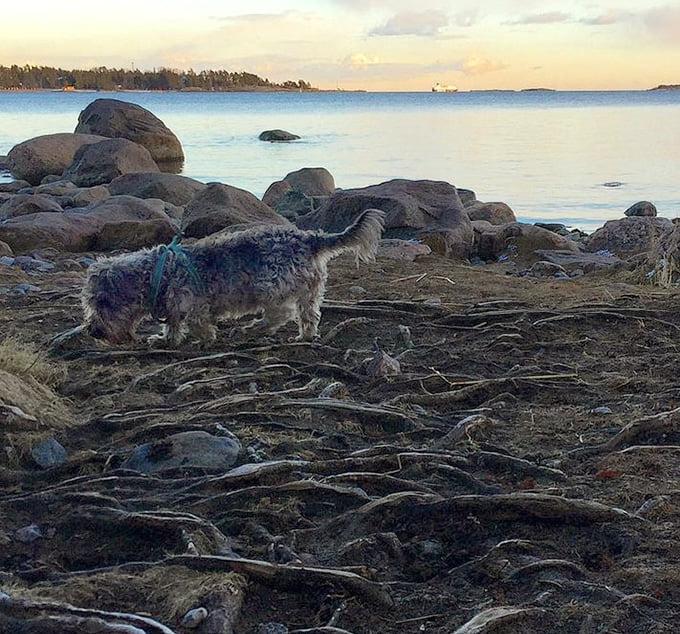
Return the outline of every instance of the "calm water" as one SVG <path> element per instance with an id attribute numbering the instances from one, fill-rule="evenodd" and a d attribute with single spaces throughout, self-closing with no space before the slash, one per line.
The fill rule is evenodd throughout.
<path id="1" fill-rule="evenodd" d="M 219 181 L 262 195 L 270 183 L 303 166 L 322 166 L 331 171 L 339 188 L 366 186 L 394 178 L 445 180 L 459 187 L 473 189 L 481 201 L 506 201 L 522 222 L 556 221 L 591 231 L 609 219 L 621 217 L 628 206 L 643 199 L 654 203 L 663 217 L 680 217 L 680 91 L 624 92 L 483 92 L 446 94 L 422 93 L 87 93 L 0 93 L 0 154 L 6 154 L 13 145 L 35 135 L 74 130 L 80 110 L 97 97 L 112 97 L 140 104 L 161 118 L 178 136 L 187 155 L 183 174 L 205 182 Z M 283 128 L 302 136 L 302 140 L 286 144 L 270 144 L 256 140 L 262 129 Z M 603 185 L 612 182 L 624 183 L 616 188 Z"/>

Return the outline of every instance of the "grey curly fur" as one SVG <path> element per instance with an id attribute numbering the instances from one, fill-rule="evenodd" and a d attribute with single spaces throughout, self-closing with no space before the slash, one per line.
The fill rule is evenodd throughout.
<path id="1" fill-rule="evenodd" d="M 216 323 L 219 317 L 234 319 L 248 315 L 263 314 L 250 324 L 272 334 L 289 321 L 296 320 L 299 331 L 298 340 L 312 340 L 317 334 L 327 275 L 327 264 L 334 257 L 346 251 L 354 252 L 357 262 L 373 260 L 383 228 L 384 212 L 374 209 L 364 211 L 343 233 L 332 234 L 274 226 L 257 228 L 229 234 L 215 234 L 181 248 L 181 253 L 158 247 L 100 260 L 91 266 L 81 296 L 87 330 L 91 335 L 117 344 L 138 341 L 137 328 L 145 317 L 164 321 L 163 333 L 152 338 L 176 346 L 190 334 L 206 343 L 216 338 Z M 162 256 L 162 272 L 155 289 L 153 281 Z"/>

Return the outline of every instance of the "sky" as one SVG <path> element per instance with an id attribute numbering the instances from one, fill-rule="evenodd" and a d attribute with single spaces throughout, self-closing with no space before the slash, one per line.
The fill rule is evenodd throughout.
<path id="1" fill-rule="evenodd" d="M 436 83 L 455 86 L 460 90 L 549 88 L 560 90 L 605 90 L 646 89 L 661 84 L 680 84 L 680 1 L 632 0 L 338 0 L 123 0 L 99 5 L 89 0 L 37 0 L 14 4 L 3 13 L 3 35 L 0 41 L 0 65 L 24 64 L 86 69 L 100 66 L 149 70 L 162 67 L 183 70 L 220 69 L 251 72 L 275 82 L 302 79 L 321 89 L 384 91 L 428 91 Z"/>

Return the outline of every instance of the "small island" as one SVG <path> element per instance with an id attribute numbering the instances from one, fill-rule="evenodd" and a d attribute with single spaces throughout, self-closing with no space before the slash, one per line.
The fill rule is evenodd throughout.
<path id="1" fill-rule="evenodd" d="M 223 70 L 205 70 L 201 71 L 161 68 L 146 72 L 136 68 L 122 69 L 99 67 L 88 70 L 77 69 L 69 70 L 44 66 L 18 65 L 0 66 L 0 90 L 54 90 L 73 91 L 77 90 L 112 91 L 122 90 L 212 92 L 259 91 L 315 92 L 319 90 L 302 79 L 296 81 L 290 80 L 278 83 L 246 71 L 234 72 Z"/>

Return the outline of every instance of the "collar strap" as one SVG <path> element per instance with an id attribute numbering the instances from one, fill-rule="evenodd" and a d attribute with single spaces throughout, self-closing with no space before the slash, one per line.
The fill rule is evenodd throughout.
<path id="1" fill-rule="evenodd" d="M 160 287 L 163 274 L 169 254 L 172 253 L 185 268 L 192 282 L 200 291 L 204 291 L 204 284 L 189 253 L 179 245 L 180 239 L 180 235 L 175 235 L 172 240 L 168 245 L 163 245 L 159 248 L 158 257 L 152 275 L 150 284 L 151 288 L 149 303 L 150 308 L 153 310 L 157 304 Z"/>

